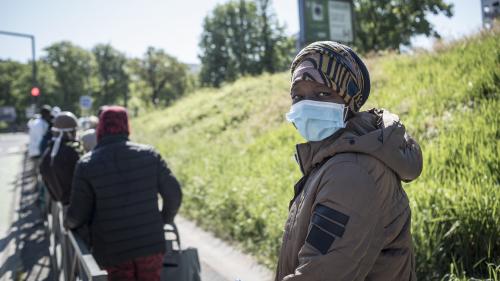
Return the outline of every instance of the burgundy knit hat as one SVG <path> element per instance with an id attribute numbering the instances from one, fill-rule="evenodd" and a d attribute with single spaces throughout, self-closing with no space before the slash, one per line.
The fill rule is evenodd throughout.
<path id="1" fill-rule="evenodd" d="M 124 134 L 129 135 L 130 131 L 128 120 L 127 112 L 125 108 L 120 106 L 110 106 L 105 108 L 103 112 L 99 116 L 99 121 L 97 129 L 97 141 L 99 142 L 104 136 L 111 135 L 115 135 Z"/>

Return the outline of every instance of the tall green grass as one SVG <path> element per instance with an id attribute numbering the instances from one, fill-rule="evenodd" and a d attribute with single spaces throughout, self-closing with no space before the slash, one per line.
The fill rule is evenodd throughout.
<path id="1" fill-rule="evenodd" d="M 376 106 L 386 108 L 399 115 L 409 131 L 421 144 L 424 154 L 424 171 L 419 179 L 405 186 L 411 201 L 413 223 L 412 227 L 417 263 L 417 273 L 420 280 L 465 280 L 470 277 L 498 279 L 500 264 L 500 191 L 499 137 L 500 35 L 498 30 L 454 43 L 435 52 L 412 55 L 390 55 L 367 60 L 372 77 L 372 94 L 365 108 Z M 288 204 L 293 194 L 293 185 L 301 176 L 293 158 L 294 145 L 302 140 L 293 127 L 285 122 L 284 115 L 289 107 L 289 73 L 241 79 L 220 89 L 204 89 L 190 95 L 164 110 L 155 111 L 133 120 L 133 136 L 135 140 L 152 144 L 160 150 L 184 186 L 185 199 L 181 212 L 222 237 L 236 242 L 271 268 L 275 266 Z"/>

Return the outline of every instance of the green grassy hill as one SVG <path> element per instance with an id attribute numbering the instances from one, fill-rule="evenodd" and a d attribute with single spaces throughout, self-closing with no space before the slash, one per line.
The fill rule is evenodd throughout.
<path id="1" fill-rule="evenodd" d="M 430 53 L 414 55 L 389 55 L 367 60 L 372 78 L 372 93 L 368 104 L 363 108 L 383 107 L 399 115 L 409 131 L 421 144 L 424 154 L 424 171 L 419 179 L 404 186 L 411 200 L 413 219 L 412 227 L 420 280 L 454 280 L 458 277 L 500 278 L 500 204 L 499 124 L 500 60 L 500 33 L 496 31 L 460 41 Z M 293 159 L 294 145 L 302 140 L 293 127 L 285 121 L 284 114 L 289 110 L 289 73 L 241 79 L 220 89 L 201 90 L 184 98 L 165 110 L 151 112 L 132 121 L 132 139 L 154 145 L 160 151 L 183 184 L 185 196 L 182 213 L 224 238 L 234 241 L 272 268 L 276 261 L 289 201 L 292 197 L 294 182 L 300 178 L 300 172 Z"/>

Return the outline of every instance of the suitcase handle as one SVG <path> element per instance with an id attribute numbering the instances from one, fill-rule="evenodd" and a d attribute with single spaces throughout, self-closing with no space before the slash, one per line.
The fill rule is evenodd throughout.
<path id="1" fill-rule="evenodd" d="M 181 250 L 181 246 L 180 237 L 177 226 L 176 226 L 175 222 L 170 223 L 172 224 L 166 224 L 166 226 L 168 225 L 172 227 L 172 229 L 170 229 L 164 228 L 165 233 L 172 233 L 174 234 L 176 238 L 175 241 L 176 241 L 179 248 L 179 250 Z"/>

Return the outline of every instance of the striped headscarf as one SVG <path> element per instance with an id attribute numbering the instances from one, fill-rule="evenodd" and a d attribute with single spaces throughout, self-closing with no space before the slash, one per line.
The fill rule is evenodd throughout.
<path id="1" fill-rule="evenodd" d="M 311 44 L 302 49 L 291 64 L 292 82 L 292 86 L 299 81 L 306 80 L 312 80 L 323 84 L 337 92 L 343 98 L 346 105 L 354 112 L 358 112 L 361 107 L 367 100 L 370 92 L 370 80 L 368 70 L 360 58 L 348 47 L 342 44 L 331 41 L 320 41 Z"/>

